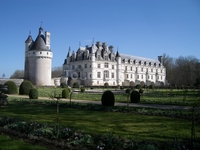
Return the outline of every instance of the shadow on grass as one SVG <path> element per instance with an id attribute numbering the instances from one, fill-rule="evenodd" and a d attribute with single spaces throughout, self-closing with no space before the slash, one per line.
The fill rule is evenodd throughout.
<path id="1" fill-rule="evenodd" d="M 147 116 L 127 113 L 111 112 L 105 112 L 75 109 L 64 107 L 60 107 L 60 111 L 59 115 L 60 125 L 67 127 L 78 129 L 84 132 L 90 133 L 103 134 L 112 133 L 115 135 L 130 139 L 145 140 L 145 139 L 152 140 L 173 140 L 174 136 L 180 136 L 184 138 L 190 138 L 190 134 L 191 122 L 187 120 L 175 119 L 166 117 L 152 116 Z M 55 124 L 56 120 L 56 106 L 45 105 L 39 104 L 23 103 L 19 102 L 12 102 L 6 107 L 0 108 L 1 112 L 0 116 L 5 116 L 16 117 L 22 119 L 44 123 Z M 200 126 L 196 126 L 196 131 L 200 131 Z M 200 138 L 200 135 L 196 135 L 196 138 Z"/>

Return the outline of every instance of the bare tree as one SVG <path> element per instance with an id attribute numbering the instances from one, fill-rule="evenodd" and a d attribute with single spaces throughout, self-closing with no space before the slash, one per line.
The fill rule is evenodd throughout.
<path id="1" fill-rule="evenodd" d="M 11 75 L 10 79 L 23 79 L 24 77 L 24 70 L 17 70 Z"/>
<path id="2" fill-rule="evenodd" d="M 52 70 L 52 78 L 61 77 L 62 73 L 62 67 L 54 67 Z"/>

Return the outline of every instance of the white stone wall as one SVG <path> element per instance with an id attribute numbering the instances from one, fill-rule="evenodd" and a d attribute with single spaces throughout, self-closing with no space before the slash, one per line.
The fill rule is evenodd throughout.
<path id="1" fill-rule="evenodd" d="M 51 80 L 52 60 L 52 52 L 48 51 L 29 51 L 29 78 L 32 82 L 34 85 L 43 86 L 51 86 L 52 84 Z"/>

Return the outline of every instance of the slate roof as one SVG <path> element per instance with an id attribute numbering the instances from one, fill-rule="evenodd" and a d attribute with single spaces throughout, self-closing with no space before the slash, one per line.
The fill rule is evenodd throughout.
<path id="1" fill-rule="evenodd" d="M 33 42 L 32 36 L 30 35 L 29 35 L 26 41 L 25 42 L 25 43 L 29 43 Z"/>
<path id="2" fill-rule="evenodd" d="M 141 57 L 137 56 L 133 56 L 125 54 L 121 54 L 121 56 L 122 60 L 126 58 L 127 59 L 137 60 L 140 61 L 149 62 L 160 63 L 159 60 L 148 58 Z"/>

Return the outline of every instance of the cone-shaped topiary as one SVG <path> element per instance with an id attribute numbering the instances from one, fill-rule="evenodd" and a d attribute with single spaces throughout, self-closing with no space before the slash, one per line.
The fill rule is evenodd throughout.
<path id="1" fill-rule="evenodd" d="M 77 82 L 76 81 L 73 85 L 73 88 L 79 88 L 80 86 L 81 85 Z"/>
<path id="2" fill-rule="evenodd" d="M 114 106 L 115 100 L 114 94 L 110 91 L 109 90 L 105 91 L 102 95 L 101 100 L 103 106 Z"/>
<path id="3" fill-rule="evenodd" d="M 27 81 L 23 81 L 20 86 L 19 89 L 19 94 L 22 95 L 29 95 L 30 90 L 34 88 L 33 84 L 31 82 L 26 80 Z"/>
<path id="4" fill-rule="evenodd" d="M 62 90 L 62 98 L 69 98 L 70 94 L 69 90 L 70 89 L 66 88 Z"/>
<path id="5" fill-rule="evenodd" d="M 136 103 L 140 102 L 140 93 L 137 91 L 132 91 L 131 93 L 131 97 L 130 98 L 131 102 Z"/>
<path id="6" fill-rule="evenodd" d="M 61 88 L 67 88 L 67 84 L 64 82 L 63 81 L 60 85 Z"/>
<path id="7" fill-rule="evenodd" d="M 3 84 L 8 86 L 8 90 L 4 92 L 6 93 L 4 94 L 17 94 L 18 92 L 17 86 L 16 86 L 15 82 L 11 81 L 8 81 Z"/>
<path id="8" fill-rule="evenodd" d="M 32 99 L 38 99 L 38 90 L 34 88 L 30 90 L 29 94 L 29 98 Z"/>

